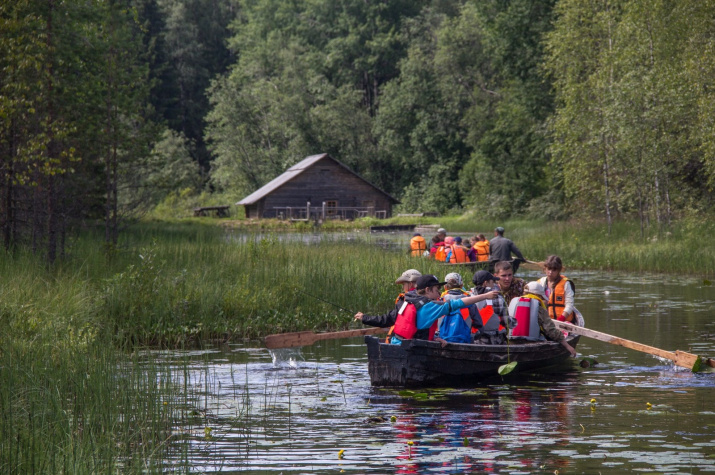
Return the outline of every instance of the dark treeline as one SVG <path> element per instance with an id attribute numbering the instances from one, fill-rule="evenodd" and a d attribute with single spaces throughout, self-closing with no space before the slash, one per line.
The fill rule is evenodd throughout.
<path id="1" fill-rule="evenodd" d="M 125 220 L 146 211 L 177 190 L 206 191 L 238 197 L 262 185 L 308 154 L 328 152 L 401 200 L 403 211 L 477 210 L 481 216 L 496 218 L 525 214 L 555 219 L 578 213 L 611 220 L 636 215 L 644 227 L 656 222 L 664 230 L 677 215 L 709 210 L 715 176 L 715 23 L 715 2 L 700 0 L 432 0 L 312 0 L 0 0 L 0 224 L 4 246 L 26 245 L 54 260 L 63 252 L 66 233 L 90 219 L 103 219 L 107 244 L 114 245 Z"/>

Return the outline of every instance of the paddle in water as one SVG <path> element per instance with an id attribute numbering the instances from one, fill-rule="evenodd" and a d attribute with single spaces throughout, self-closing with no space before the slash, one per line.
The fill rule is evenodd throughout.
<path id="1" fill-rule="evenodd" d="M 586 328 L 575 326 L 569 323 L 553 320 L 558 329 L 565 330 L 583 336 L 657 356 L 671 360 L 678 366 L 689 369 L 694 372 L 698 372 L 704 369 L 705 365 L 715 368 L 715 360 L 708 358 L 703 358 L 693 354 L 677 350 L 672 352 L 653 347 Z"/>

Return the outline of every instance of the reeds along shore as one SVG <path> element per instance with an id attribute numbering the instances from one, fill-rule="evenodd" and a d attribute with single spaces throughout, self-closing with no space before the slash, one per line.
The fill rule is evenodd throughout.
<path id="1" fill-rule="evenodd" d="M 95 237 L 83 234 L 70 245 L 68 257 L 49 270 L 39 258 L 20 252 L 0 254 L 0 413 L 0 473 L 102 473 L 119 471 L 158 471 L 177 419 L 184 417 L 181 391 L 171 376 L 135 356 L 142 347 L 180 347 L 215 338 L 236 340 L 280 332 L 345 329 L 352 324 L 352 311 L 387 312 L 398 290 L 393 281 L 403 270 L 412 267 L 441 276 L 444 272 L 436 263 L 360 243 L 332 242 L 306 245 L 303 241 L 284 243 L 275 238 L 245 239 L 215 226 L 192 222 L 142 224 L 125 233 L 120 248 L 108 255 Z M 706 220 L 680 223 L 672 232 L 641 238 L 637 225 L 617 225 L 609 236 L 602 226 L 513 221 L 500 223 L 529 259 L 540 260 L 551 254 L 559 254 L 570 269 L 581 268 L 671 272 L 708 277 L 715 272 L 712 226 Z M 449 230 L 489 230 L 494 224 L 453 220 L 439 221 Z M 342 311 L 302 292 L 312 294 L 350 311 Z"/>

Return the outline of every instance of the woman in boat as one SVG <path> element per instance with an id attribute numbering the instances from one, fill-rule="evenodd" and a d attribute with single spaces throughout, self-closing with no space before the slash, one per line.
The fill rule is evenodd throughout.
<path id="1" fill-rule="evenodd" d="M 539 280 L 545 291 L 546 303 L 549 316 L 560 321 L 573 322 L 575 315 L 574 301 L 575 289 L 573 282 L 561 273 L 563 266 L 561 258 L 555 255 L 551 255 L 546 260 L 544 264 L 544 271 L 547 275 Z"/>
<path id="2" fill-rule="evenodd" d="M 558 342 L 567 349 L 573 357 L 577 355 L 576 351 L 566 340 L 563 333 L 556 328 L 547 311 L 545 302 L 546 298 L 543 287 L 540 282 L 534 281 L 526 284 L 524 296 L 513 298 L 509 306 L 509 310 L 516 320 L 516 324 L 510 333 L 510 339 L 515 340 L 537 341 L 545 339 Z"/>
<path id="3" fill-rule="evenodd" d="M 440 301 L 440 287 L 446 283 L 440 281 L 433 275 L 423 275 L 417 280 L 415 290 L 408 292 L 405 296 L 405 301 L 398 313 L 393 336 L 389 343 L 400 345 L 403 340 L 415 338 L 433 340 L 437 325 L 437 320 L 441 317 L 480 301 L 495 297 L 499 292 L 493 291 L 479 296 L 471 296 L 445 302 Z"/>

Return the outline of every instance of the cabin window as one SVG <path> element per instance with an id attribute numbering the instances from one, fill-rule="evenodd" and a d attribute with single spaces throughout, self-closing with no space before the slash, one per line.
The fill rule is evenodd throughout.
<path id="1" fill-rule="evenodd" d="M 325 202 L 325 207 L 326 213 L 328 216 L 332 216 L 337 214 L 338 201 L 336 200 L 328 200 L 326 201 Z"/>

